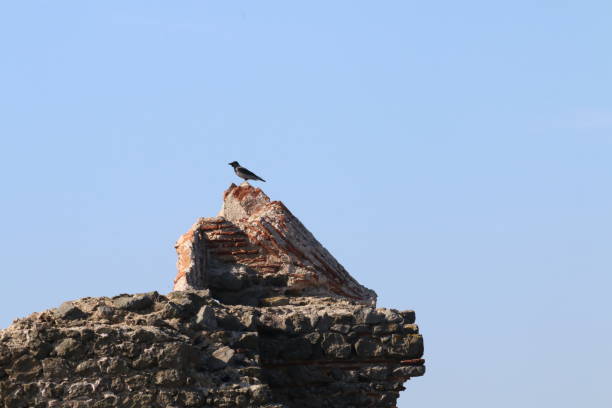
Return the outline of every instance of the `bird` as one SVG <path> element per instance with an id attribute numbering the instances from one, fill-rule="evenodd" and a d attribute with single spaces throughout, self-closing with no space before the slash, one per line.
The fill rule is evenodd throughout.
<path id="1" fill-rule="evenodd" d="M 237 161 L 234 161 L 230 163 L 227 163 L 234 168 L 235 173 L 238 177 L 242 178 L 246 181 L 250 179 L 251 180 L 259 180 L 264 182 L 266 181 L 249 170 L 241 166 L 240 165 Z"/>

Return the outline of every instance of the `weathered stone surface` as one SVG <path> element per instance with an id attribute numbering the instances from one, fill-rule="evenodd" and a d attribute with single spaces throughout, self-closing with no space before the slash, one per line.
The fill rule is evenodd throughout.
<path id="1" fill-rule="evenodd" d="M 365 337 L 358 339 L 355 345 L 356 354 L 361 357 L 378 357 L 382 355 L 382 346 L 379 341 L 374 338 L 368 337 Z"/>
<path id="2" fill-rule="evenodd" d="M 351 347 L 342 334 L 336 333 L 328 333 L 323 336 L 321 344 L 325 353 L 325 355 L 333 358 L 344 359 L 349 357 L 351 353 Z"/>
<path id="3" fill-rule="evenodd" d="M 211 288 L 214 296 L 228 303 L 257 305 L 263 298 L 273 298 L 279 295 L 294 296 L 314 295 L 337 296 L 368 303 L 375 302 L 376 294 L 355 281 L 330 253 L 326 250 L 289 210 L 280 201 L 272 201 L 258 188 L 245 184 L 239 186 L 233 185 L 225 192 L 223 206 L 218 216 L 213 218 L 201 218 L 176 243 L 178 257 L 177 265 L 178 271 L 173 289 L 178 290 Z"/>
<path id="4" fill-rule="evenodd" d="M 235 351 L 229 347 L 225 346 L 214 351 L 209 362 L 209 366 L 214 369 L 216 368 L 220 368 L 228 364 L 235 355 Z"/>
<path id="5" fill-rule="evenodd" d="M 62 340 L 55 346 L 54 350 L 56 355 L 62 357 L 67 358 L 75 356 L 78 351 L 80 347 L 80 343 L 76 340 L 72 338 L 67 338 Z"/>
<path id="6" fill-rule="evenodd" d="M 214 309 L 210 306 L 202 306 L 196 315 L 196 323 L 202 327 L 205 328 L 213 329 L 217 327 L 217 321 L 214 313 Z"/>
<path id="7" fill-rule="evenodd" d="M 137 312 L 116 308 L 112 321 L 91 311 L 114 307 L 116 298 L 86 298 L 72 303 L 83 312 L 83 318 L 66 320 L 52 310 L 34 314 L 27 318 L 18 320 L 7 329 L 0 331 L 0 406 L 56 407 L 187 407 L 191 406 L 236 407 L 319 407 L 323 406 L 346 407 L 354 406 L 393 407 L 406 379 L 424 374 L 422 339 L 411 315 L 396 322 L 361 323 L 359 317 L 371 312 L 369 308 L 350 300 L 316 297 L 291 297 L 284 306 L 262 307 L 221 304 L 208 295 L 176 293 L 152 298 L 152 303 Z M 186 312 L 177 317 L 163 317 L 167 304 L 183 304 Z M 46 343 L 51 345 L 48 357 L 38 358 L 39 348 Z M 392 311 L 376 309 L 375 316 L 394 316 Z M 372 334 L 382 327 L 385 335 Z M 192 299 L 185 303 L 178 299 Z"/>
<path id="8" fill-rule="evenodd" d="M 85 314 L 78 307 L 74 306 L 72 302 L 65 302 L 59 306 L 55 311 L 57 316 L 61 318 L 69 320 L 72 319 L 76 319 L 84 317 Z"/>
<path id="9" fill-rule="evenodd" d="M 156 292 L 152 293 L 135 295 L 121 295 L 113 299 L 113 305 L 118 308 L 133 311 L 137 311 L 148 308 L 152 305 L 157 294 Z"/>
<path id="10" fill-rule="evenodd" d="M 202 219 L 178 242 L 179 272 L 174 288 L 187 288 L 162 296 L 156 292 L 81 299 L 15 321 L 9 328 L 0 331 L 0 407 L 82 408 L 142 407 L 165 408 L 201 407 L 238 408 L 394 407 L 405 380 L 425 374 L 422 339 L 412 311 L 375 308 L 375 294 L 354 281 L 333 258 L 280 202 L 272 202 L 259 190 L 247 185 L 228 189 L 220 218 Z"/>

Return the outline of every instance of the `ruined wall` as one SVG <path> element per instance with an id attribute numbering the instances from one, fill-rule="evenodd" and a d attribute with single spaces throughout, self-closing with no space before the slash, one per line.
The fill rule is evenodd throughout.
<path id="1" fill-rule="evenodd" d="M 405 380 L 424 374 L 423 340 L 415 323 L 415 312 L 375 308 L 375 293 L 357 283 L 280 202 L 271 202 L 258 188 L 233 186 L 225 193 L 223 209 L 219 217 L 201 219 L 176 243 L 179 257 L 175 291 L 163 296 L 157 293 L 81 299 L 16 321 L 0 333 L 0 406 L 9 408 L 56 407 L 222 407 L 314 408 L 319 407 L 394 407 Z"/>
<path id="2" fill-rule="evenodd" d="M 164 297 L 155 293 L 111 298 L 86 298 L 19 320 L 0 334 L 0 400 L 5 407 L 292 407 L 393 407 L 406 379 L 424 374 L 422 339 L 414 322 L 414 312 L 372 308 L 350 302 L 330 299 L 279 298 L 269 300 L 273 306 L 254 307 L 221 305 L 205 291 L 190 292 L 174 292 Z"/>
<path id="3" fill-rule="evenodd" d="M 223 206 L 217 217 L 199 219 L 177 242 L 178 262 L 174 290 L 210 288 L 226 302 L 257 305 L 260 298 L 278 295 L 301 296 L 328 296 L 346 298 L 373 305 L 377 299 L 375 292 L 359 284 L 333 256 L 328 252 L 282 202 L 272 201 L 259 189 L 246 184 L 236 186 L 232 184 L 224 194 Z"/>

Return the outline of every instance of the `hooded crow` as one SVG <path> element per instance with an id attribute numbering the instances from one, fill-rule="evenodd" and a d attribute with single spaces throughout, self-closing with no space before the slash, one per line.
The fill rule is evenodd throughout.
<path id="1" fill-rule="evenodd" d="M 265 180 L 261 178 L 247 169 L 241 166 L 240 165 L 237 161 L 234 161 L 228 164 L 234 168 L 235 173 L 238 177 L 243 178 L 245 181 L 250 179 L 253 180 L 259 180 L 265 182 Z"/>

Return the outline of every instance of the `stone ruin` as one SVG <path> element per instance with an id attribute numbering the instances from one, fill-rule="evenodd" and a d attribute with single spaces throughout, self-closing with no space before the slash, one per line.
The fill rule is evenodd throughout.
<path id="1" fill-rule="evenodd" d="M 161 296 L 158 292 L 79 299 L 16 321 L 0 333 L 0 402 L 5 408 L 156 407 L 248 407 L 293 408 L 394 407 L 406 380 L 424 374 L 423 345 L 413 311 L 375 308 L 376 294 L 355 281 L 348 273 L 281 202 L 271 200 L 259 189 L 244 183 L 226 190 L 222 209 L 217 217 L 200 219 L 177 241 L 178 269 L 173 292 Z"/>

